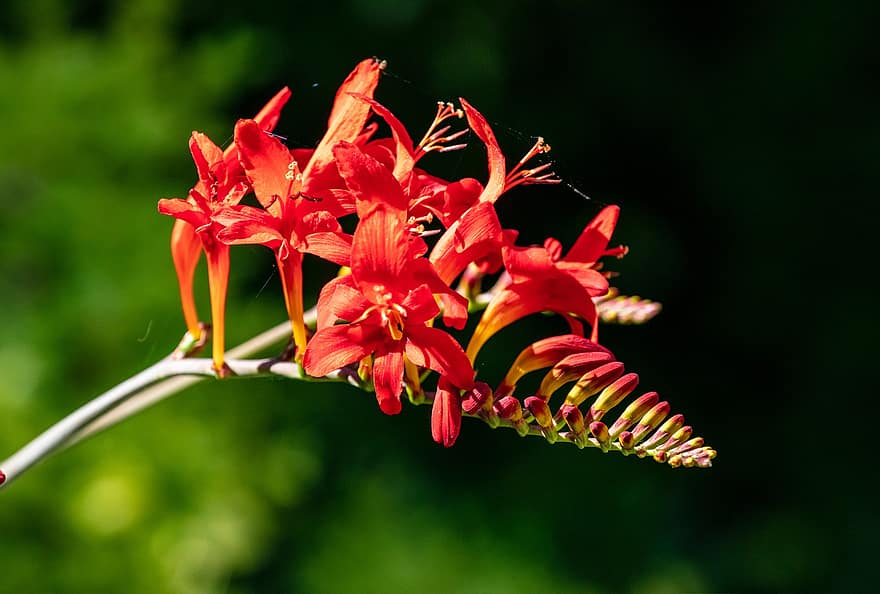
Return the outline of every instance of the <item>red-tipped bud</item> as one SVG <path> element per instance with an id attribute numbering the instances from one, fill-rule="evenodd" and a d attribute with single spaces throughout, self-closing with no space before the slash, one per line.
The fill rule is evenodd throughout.
<path id="1" fill-rule="evenodd" d="M 598 421 L 595 421 L 589 424 L 590 431 L 593 436 L 598 442 L 603 451 L 607 451 L 611 443 L 611 438 L 609 434 L 607 426 L 603 423 Z"/>
<path id="2" fill-rule="evenodd" d="M 491 408 L 492 404 L 492 391 L 488 384 L 481 382 L 476 382 L 471 390 L 467 391 L 464 395 L 462 401 L 462 407 L 465 413 L 472 415 L 477 414 L 481 409 Z"/>
<path id="3" fill-rule="evenodd" d="M 682 465 L 683 459 L 681 455 L 674 455 L 668 458 L 668 463 L 671 467 L 676 468 L 680 467 Z"/>
<path id="4" fill-rule="evenodd" d="M 642 448 L 649 449 L 658 444 L 662 443 L 668 439 L 670 435 L 682 427 L 684 423 L 684 415 L 678 414 L 669 419 L 646 441 L 642 444 Z"/>
<path id="5" fill-rule="evenodd" d="M 704 444 L 704 440 L 701 436 L 690 440 L 680 445 L 669 451 L 670 455 L 683 454 L 693 449 L 702 447 Z"/>
<path id="6" fill-rule="evenodd" d="M 0 485 L 2 485 L 6 480 L 6 476 L 1 470 L 0 472 Z"/>
<path id="7" fill-rule="evenodd" d="M 547 428 L 553 425 L 553 421 L 552 414 L 548 405 L 541 397 L 532 396 L 525 399 L 525 406 L 534 417 L 537 423 L 543 428 Z"/>
<path id="8" fill-rule="evenodd" d="M 612 438 L 616 437 L 624 430 L 628 429 L 636 420 L 641 418 L 646 413 L 658 402 L 660 396 L 655 392 L 648 392 L 631 403 L 624 411 L 618 419 L 613 425 L 610 431 Z"/>
<path id="9" fill-rule="evenodd" d="M 633 431 L 634 438 L 636 443 L 640 442 L 647 434 L 658 426 L 668 414 L 671 408 L 668 402 L 664 401 L 657 404 L 642 417 Z"/>
<path id="10" fill-rule="evenodd" d="M 529 431 L 528 425 L 523 417 L 522 408 L 519 401 L 514 396 L 507 396 L 496 401 L 493 407 L 496 414 L 501 418 L 511 422 L 514 427 L 521 436 L 527 435 Z"/>
<path id="11" fill-rule="evenodd" d="M 495 402 L 493 408 L 500 418 L 508 420 L 515 421 L 522 419 L 522 409 L 518 400 L 515 397 L 507 396 Z"/>
<path id="12" fill-rule="evenodd" d="M 584 417 L 580 410 L 574 405 L 565 404 L 561 409 L 562 415 L 571 431 L 575 434 L 579 435 L 585 432 Z"/>
<path id="13" fill-rule="evenodd" d="M 431 423 L 433 440 L 445 447 L 449 447 L 454 444 L 460 432 L 461 420 L 461 399 L 459 395 L 459 390 L 441 379 L 433 402 Z"/>
<path id="14" fill-rule="evenodd" d="M 684 426 L 679 429 L 661 446 L 656 449 L 666 451 L 677 446 L 690 438 L 692 434 L 693 430 L 691 426 Z"/>
<path id="15" fill-rule="evenodd" d="M 532 371 L 552 366 L 566 357 L 577 353 L 599 351 L 609 353 L 606 348 L 581 336 L 570 334 L 566 334 L 537 341 L 522 351 L 518 356 L 505 377 L 503 385 L 512 386 L 524 375 Z"/>
<path id="16" fill-rule="evenodd" d="M 633 373 L 629 373 L 619 378 L 604 389 L 590 409 L 591 418 L 595 420 L 600 420 L 606 412 L 618 404 L 632 392 L 637 387 L 639 380 L 638 374 Z"/>
<path id="17" fill-rule="evenodd" d="M 544 377 L 538 391 L 543 397 L 548 398 L 557 390 L 565 384 L 577 380 L 586 373 L 606 363 L 614 361 L 614 356 L 610 353 L 602 351 L 592 351 L 569 355 L 557 363 Z"/>
<path id="18" fill-rule="evenodd" d="M 658 451 L 653 455 L 653 459 L 658 462 L 661 463 L 666 463 L 668 459 L 668 454 L 664 451 Z"/>
<path id="19" fill-rule="evenodd" d="M 583 375 L 569 393 L 566 399 L 566 403 L 577 406 L 589 397 L 597 393 L 618 379 L 623 373 L 624 367 L 623 363 L 615 361 L 610 363 L 605 364 Z"/>
<path id="20" fill-rule="evenodd" d="M 618 438 L 619 443 L 624 452 L 631 451 L 635 444 L 633 433 L 627 431 L 623 431 Z"/>

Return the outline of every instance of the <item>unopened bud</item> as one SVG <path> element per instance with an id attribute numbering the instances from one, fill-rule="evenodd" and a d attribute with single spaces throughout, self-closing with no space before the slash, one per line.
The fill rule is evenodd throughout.
<path id="1" fill-rule="evenodd" d="M 674 455 L 669 457 L 668 462 L 669 465 L 674 468 L 680 467 L 682 465 L 683 459 L 681 455 Z"/>
<path id="2" fill-rule="evenodd" d="M 667 440 L 670 435 L 682 427 L 684 423 L 684 417 L 682 414 L 678 414 L 665 421 L 662 426 L 647 440 L 643 443 L 641 447 L 648 449 Z"/>
<path id="3" fill-rule="evenodd" d="M 628 428 L 639 419 L 658 402 L 660 396 L 655 392 L 648 392 L 638 398 L 629 405 L 610 429 L 612 439 Z"/>
<path id="4" fill-rule="evenodd" d="M 597 393 L 618 379 L 623 373 L 624 367 L 623 363 L 615 361 L 601 366 L 584 374 L 578 381 L 569 393 L 566 399 L 566 403 L 571 405 L 578 406 L 585 400 L 591 396 Z"/>
<path id="5" fill-rule="evenodd" d="M 473 415 L 477 414 L 480 410 L 484 409 L 491 408 L 492 404 L 492 391 L 488 384 L 484 382 L 475 382 L 474 386 L 463 395 L 462 400 L 462 406 L 463 410 L 466 414 Z"/>
<path id="6" fill-rule="evenodd" d="M 696 437 L 676 447 L 668 452 L 672 455 L 681 454 L 693 449 L 702 447 L 704 443 L 704 438 L 700 437 Z"/>
<path id="7" fill-rule="evenodd" d="M 622 449 L 625 453 L 632 450 L 635 444 L 633 433 L 628 431 L 624 431 L 618 436 L 618 441 Z"/>
<path id="8" fill-rule="evenodd" d="M 571 431 L 576 434 L 584 433 L 585 429 L 583 413 L 575 406 L 567 404 L 564 404 L 561 410 L 562 415 Z"/>
<path id="9" fill-rule="evenodd" d="M 522 419 L 522 410 L 519 402 L 515 397 L 507 396 L 495 402 L 493 408 L 500 418 L 513 421 Z"/>
<path id="10" fill-rule="evenodd" d="M 658 426 L 668 414 L 671 408 L 668 402 L 664 401 L 657 404 L 641 418 L 633 431 L 634 438 L 636 443 L 640 442 L 647 434 Z"/>
<path id="11" fill-rule="evenodd" d="M 0 485 L 2 485 L 6 480 L 6 476 L 1 470 L 0 472 Z"/>
<path id="12" fill-rule="evenodd" d="M 607 427 L 603 422 L 596 421 L 589 424 L 590 431 L 593 436 L 598 442 L 602 451 L 607 451 L 611 443 L 611 439 Z"/>
<path id="13" fill-rule="evenodd" d="M 689 439 L 691 437 L 693 430 L 691 426 L 684 426 L 679 429 L 661 446 L 656 449 L 666 451 L 673 448 Z"/>
<path id="14" fill-rule="evenodd" d="M 538 424 L 543 428 L 550 427 L 553 423 L 552 414 L 548 405 L 541 397 L 532 396 L 525 399 L 525 406 L 533 416 Z"/>
<path id="15" fill-rule="evenodd" d="M 544 377 L 538 391 L 543 397 L 548 398 L 557 390 L 567 383 L 575 381 L 588 372 L 604 364 L 614 361 L 614 356 L 610 353 L 602 351 L 591 351 L 569 355 L 558 362 Z"/>
<path id="16" fill-rule="evenodd" d="M 600 420 L 606 412 L 618 404 L 632 392 L 637 387 L 639 380 L 638 374 L 633 373 L 629 373 L 619 378 L 604 389 L 590 409 L 591 418 L 595 420 Z"/>
<path id="17" fill-rule="evenodd" d="M 653 457 L 654 460 L 660 463 L 665 463 L 668 459 L 668 454 L 664 451 L 659 451 L 654 454 Z"/>

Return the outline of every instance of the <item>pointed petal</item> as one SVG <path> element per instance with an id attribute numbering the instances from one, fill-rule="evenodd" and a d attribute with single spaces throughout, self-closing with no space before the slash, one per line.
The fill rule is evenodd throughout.
<path id="1" fill-rule="evenodd" d="M 193 130 L 189 144 L 190 150 L 195 163 L 200 181 L 209 186 L 217 181 L 221 181 L 218 168 L 223 162 L 223 151 L 204 134 Z"/>
<path id="2" fill-rule="evenodd" d="M 572 262 L 589 263 L 597 262 L 607 248 L 618 220 L 620 209 L 615 205 L 611 205 L 604 208 L 584 229 L 572 248 L 565 257 L 566 261 Z"/>
<path id="3" fill-rule="evenodd" d="M 271 99 L 264 106 L 253 119 L 258 123 L 263 130 L 272 131 L 276 127 L 281 111 L 291 96 L 291 92 L 289 88 L 285 86 Z"/>
<path id="4" fill-rule="evenodd" d="M 255 120 L 239 120 L 235 128 L 235 143 L 238 148 L 241 163 L 258 199 L 263 206 L 276 216 L 280 214 L 281 206 L 278 202 L 299 195 L 301 188 L 301 179 L 295 179 L 299 171 L 287 148 L 276 138 L 267 134 Z"/>
<path id="5" fill-rule="evenodd" d="M 461 97 L 459 98 L 471 128 L 480 139 L 486 145 L 488 160 L 489 178 L 479 199 L 483 202 L 495 202 L 504 190 L 506 172 L 505 165 L 505 159 L 493 132 L 483 115 Z"/>
<path id="6" fill-rule="evenodd" d="M 473 261 L 484 257 L 489 254 L 501 250 L 503 235 L 494 207 L 491 203 L 481 203 L 469 209 L 441 235 L 431 252 L 430 259 L 442 281 L 448 285 Z"/>
<path id="7" fill-rule="evenodd" d="M 333 278 L 323 287 L 320 293 L 317 306 L 318 312 L 317 329 L 322 329 L 333 324 L 339 319 L 351 322 L 358 319 L 367 308 L 371 305 L 355 287 L 351 275 Z"/>
<path id="8" fill-rule="evenodd" d="M 401 410 L 400 394 L 402 390 L 402 382 L 404 367 L 403 350 L 390 350 L 390 351 L 375 355 L 373 367 L 373 379 L 376 397 L 382 411 L 389 415 L 398 414 Z"/>
<path id="9" fill-rule="evenodd" d="M 463 329 L 468 319 L 468 300 L 450 287 L 440 279 L 430 261 L 424 258 L 419 258 L 409 262 L 408 271 L 414 280 L 414 284 L 424 284 L 428 286 L 431 292 L 438 296 L 443 306 L 443 320 L 445 325 L 459 329 Z"/>
<path id="10" fill-rule="evenodd" d="M 336 160 L 337 167 L 348 188 L 356 198 L 356 203 L 359 217 L 364 217 L 369 208 L 377 204 L 385 204 L 401 212 L 400 216 L 404 216 L 408 201 L 399 183 L 394 177 L 390 170 L 373 157 L 368 155 L 355 145 L 345 142 L 340 142 L 333 150 Z"/>
<path id="11" fill-rule="evenodd" d="M 171 216 L 190 224 L 196 229 L 210 223 L 210 218 L 197 206 L 186 200 L 175 198 L 170 199 L 161 199 L 158 203 L 158 212 L 166 215 Z"/>
<path id="12" fill-rule="evenodd" d="M 308 343 L 303 362 L 306 372 L 313 377 L 321 377 L 331 372 L 361 359 L 373 351 L 376 345 L 369 331 L 360 325 L 356 324 L 348 324 L 327 327 L 318 331 Z"/>
<path id="13" fill-rule="evenodd" d="M 459 391 L 445 382 L 441 379 L 433 402 L 431 423 L 433 440 L 445 447 L 451 447 L 455 442 L 460 432 L 462 407 Z"/>
<path id="14" fill-rule="evenodd" d="M 380 303 L 382 295 L 399 284 L 409 256 L 408 252 L 409 246 L 408 235 L 397 213 L 379 204 L 366 218 L 361 219 L 355 231 L 351 253 L 351 261 L 352 275 L 366 297 L 375 303 Z"/>
<path id="15" fill-rule="evenodd" d="M 406 354 L 409 360 L 419 366 L 431 369 L 446 377 L 454 385 L 463 389 L 469 389 L 473 386 L 474 376 L 474 370 L 459 343 L 447 333 L 438 329 L 422 325 L 408 324 L 406 328 L 407 339 Z"/>
<path id="16" fill-rule="evenodd" d="M 275 251 L 285 238 L 284 238 L 279 229 L 279 221 L 264 210 L 248 206 L 238 205 L 230 207 L 225 207 L 214 216 L 214 220 L 223 227 L 217 234 L 217 239 L 229 245 L 248 244 L 257 244 L 264 245 Z"/>
<path id="17" fill-rule="evenodd" d="M 341 266 L 350 266 L 351 260 L 352 240 L 352 236 L 342 232 L 318 232 L 307 235 L 302 249 L 306 252 L 317 256 Z"/>
<path id="18" fill-rule="evenodd" d="M 414 164 L 414 153 L 413 142 L 405 127 L 393 113 L 381 104 L 373 99 L 364 95 L 352 93 L 351 96 L 370 105 L 375 113 L 381 117 L 388 125 L 391 130 L 395 146 L 395 162 L 393 170 L 393 175 L 397 180 L 402 182 L 407 175 L 412 171 Z"/>
<path id="19" fill-rule="evenodd" d="M 304 171 L 305 177 L 330 165 L 333 158 L 332 149 L 339 141 L 354 142 L 362 130 L 370 113 L 370 106 L 359 100 L 352 97 L 349 93 L 357 93 L 371 98 L 377 85 L 381 71 L 381 63 L 374 59 L 367 59 L 359 63 L 342 84 L 337 92 L 334 105 L 329 119 L 327 132 L 319 144 Z"/>

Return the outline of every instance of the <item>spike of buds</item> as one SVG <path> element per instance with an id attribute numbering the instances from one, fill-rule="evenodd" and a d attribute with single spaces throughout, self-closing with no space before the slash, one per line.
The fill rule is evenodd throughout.
<path id="1" fill-rule="evenodd" d="M 659 395 L 655 392 L 648 392 L 638 398 L 629 405 L 613 425 L 610 430 L 612 439 L 620 434 L 624 430 L 628 429 L 637 419 L 639 419 L 659 401 Z"/>
<path id="2" fill-rule="evenodd" d="M 618 379 L 623 374 L 624 364 L 616 361 L 601 366 L 583 375 L 569 393 L 565 402 L 578 407 L 584 400 L 597 393 Z"/>
<path id="3" fill-rule="evenodd" d="M 590 417 L 595 420 L 600 420 L 606 412 L 618 404 L 632 392 L 637 387 L 639 380 L 638 374 L 630 373 L 619 378 L 604 389 L 590 409 Z"/>
<path id="4" fill-rule="evenodd" d="M 668 402 L 664 401 L 657 404 L 641 418 L 633 431 L 633 435 L 636 443 L 640 442 L 648 433 L 657 427 L 670 412 L 671 407 Z"/>
<path id="5" fill-rule="evenodd" d="M 607 451 L 611 444 L 611 439 L 606 425 L 599 421 L 595 421 L 589 424 L 590 432 L 597 441 L 600 447 L 603 451 Z"/>

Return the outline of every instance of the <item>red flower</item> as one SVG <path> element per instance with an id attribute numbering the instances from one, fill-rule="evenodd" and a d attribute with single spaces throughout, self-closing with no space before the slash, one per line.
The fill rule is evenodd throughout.
<path id="1" fill-rule="evenodd" d="M 420 257 L 425 251 L 424 241 L 409 233 L 399 212 L 383 204 L 377 204 L 360 222 L 354 234 L 351 256 L 351 274 L 329 283 L 321 295 L 318 311 L 323 311 L 318 331 L 308 344 L 304 360 L 305 369 L 310 375 L 321 376 L 373 354 L 373 381 L 380 408 L 387 414 L 397 414 L 401 409 L 400 397 L 405 361 L 436 371 L 458 388 L 467 389 L 473 385 L 473 370 L 459 344 L 447 333 L 428 325 L 439 312 L 431 286 L 438 281 L 426 259 Z M 352 323 L 328 326 L 336 317 Z"/>
<path id="2" fill-rule="evenodd" d="M 208 220 L 192 215 L 183 213 L 189 209 L 180 203 L 189 203 L 196 206 L 198 201 L 192 194 L 217 202 L 234 203 L 241 199 L 247 188 L 243 170 L 239 164 L 237 151 L 233 145 L 222 151 L 205 136 L 194 131 L 190 141 L 190 148 L 200 178 L 190 192 L 191 198 L 176 204 L 168 200 L 160 201 L 159 211 L 176 217 L 171 237 L 171 249 L 177 275 L 184 316 L 189 333 L 194 340 L 201 339 L 201 331 L 193 294 L 193 277 L 200 253 L 206 242 L 214 245 L 206 229 L 197 234 L 197 227 L 203 227 Z M 214 362 L 218 370 L 222 369 L 223 349 L 223 315 L 228 268 L 228 250 L 223 254 L 225 246 L 215 248 L 212 254 L 208 254 L 209 266 L 209 285 L 212 296 L 212 316 L 214 324 Z M 291 95 L 286 86 L 266 104 L 255 117 L 255 121 L 265 130 L 271 131 L 277 123 L 281 110 Z"/>
<path id="3" fill-rule="evenodd" d="M 341 214 L 340 207 L 330 198 L 314 202 L 302 197 L 302 175 L 289 150 L 275 138 L 265 133 L 254 120 L 239 120 L 235 132 L 235 144 L 238 148 L 242 165 L 258 200 L 266 210 L 240 205 L 226 207 L 214 215 L 214 220 L 224 227 L 217 235 L 218 239 L 227 244 L 262 244 L 275 252 L 298 358 L 301 360 L 307 341 L 303 317 L 302 276 L 302 258 L 304 253 L 312 253 L 345 267 L 349 264 L 351 237 L 343 232 L 333 213 Z"/>
<path id="4" fill-rule="evenodd" d="M 561 258 L 561 245 L 556 239 L 549 238 L 542 247 L 504 247 L 503 252 L 504 263 L 512 283 L 496 295 L 485 310 L 468 346 L 467 352 L 472 362 L 484 343 L 499 330 L 527 315 L 544 311 L 552 311 L 566 316 L 575 315 L 592 325 L 592 340 L 596 342 L 598 332 L 597 313 L 593 297 L 604 295 L 608 290 L 607 278 L 597 270 L 598 259 L 606 255 L 622 256 L 627 250 L 623 247 L 606 249 L 619 214 L 617 205 L 604 208 L 586 227 L 568 254 Z"/>

